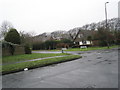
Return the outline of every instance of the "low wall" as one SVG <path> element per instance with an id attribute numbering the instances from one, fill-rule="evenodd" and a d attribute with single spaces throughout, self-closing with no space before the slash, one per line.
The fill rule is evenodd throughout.
<path id="1" fill-rule="evenodd" d="M 14 55 L 25 54 L 24 46 L 18 45 L 14 46 L 15 48 Z M 10 48 L 8 47 L 4 47 L 6 48 L 2 48 L 2 56 L 8 56 L 12 55 L 10 52 Z"/>

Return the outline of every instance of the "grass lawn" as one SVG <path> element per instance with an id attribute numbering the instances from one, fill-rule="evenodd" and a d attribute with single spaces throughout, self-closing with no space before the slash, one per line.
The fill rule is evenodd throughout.
<path id="1" fill-rule="evenodd" d="M 108 47 L 89 47 L 87 48 L 82 48 L 84 49 L 78 48 L 71 48 L 67 50 L 64 51 L 84 51 L 97 50 L 104 49 L 108 49 Z M 110 46 L 109 50 L 110 49 L 115 48 L 119 46 Z"/>
<path id="2" fill-rule="evenodd" d="M 71 54 L 63 53 L 58 53 L 54 54 L 50 53 L 34 53 L 30 54 L 26 54 L 20 55 L 6 56 L 2 57 L 2 63 L 9 63 L 22 61 L 35 59 L 40 58 L 50 57 L 55 56 L 69 55 Z"/>
<path id="3" fill-rule="evenodd" d="M 84 51 L 97 50 L 104 49 L 108 49 L 107 45 L 106 47 L 88 47 L 87 49 L 75 48 L 70 48 L 64 51 Z M 32 50 L 35 51 L 62 51 L 60 50 Z M 119 46 L 115 45 L 114 46 L 110 46 L 109 50 L 110 49 L 115 48 Z"/>
<path id="4" fill-rule="evenodd" d="M 22 70 L 22 72 L 24 68 L 29 68 L 30 69 L 34 68 L 48 65 L 53 64 L 59 63 L 62 62 L 69 61 L 75 59 L 81 58 L 81 56 L 77 55 L 68 55 L 70 56 L 60 57 L 48 59 L 45 59 L 37 61 L 24 62 L 15 64 L 6 65 L 2 66 L 2 74 L 5 74 L 13 72 L 20 71 Z"/>
<path id="5" fill-rule="evenodd" d="M 34 51 L 62 51 L 59 49 L 54 49 L 52 50 L 31 50 Z"/>

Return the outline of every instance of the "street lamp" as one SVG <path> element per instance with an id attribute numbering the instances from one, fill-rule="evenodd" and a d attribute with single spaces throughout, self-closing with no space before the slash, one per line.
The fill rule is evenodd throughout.
<path id="1" fill-rule="evenodd" d="M 108 26 L 107 21 L 107 11 L 106 4 L 110 2 L 105 2 L 105 10 L 106 22 L 106 31 L 107 29 L 107 24 Z M 106 37 L 107 41 L 107 45 L 109 49 L 109 43 L 108 39 L 109 41 L 108 36 L 108 32 L 106 36 L 108 37 Z"/>
<path id="2" fill-rule="evenodd" d="M 110 2 L 105 2 L 105 11 L 106 23 L 106 30 L 107 28 L 107 11 L 106 4 Z"/>

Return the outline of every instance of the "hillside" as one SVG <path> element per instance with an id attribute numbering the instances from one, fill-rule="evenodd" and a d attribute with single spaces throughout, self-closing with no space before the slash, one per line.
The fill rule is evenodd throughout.
<path id="1" fill-rule="evenodd" d="M 43 41 L 41 42 L 51 39 L 59 40 L 64 38 L 69 39 L 71 39 L 71 36 L 73 36 L 73 39 L 77 33 L 80 29 L 85 30 L 97 30 L 97 28 L 104 27 L 105 27 L 106 23 L 106 21 L 104 20 L 102 21 L 101 21 L 97 23 L 95 23 L 87 24 L 81 27 L 77 27 L 72 29 L 68 31 L 62 30 L 58 30 L 50 33 L 46 33 L 48 32 L 35 36 L 34 39 L 36 41 Z M 108 19 L 108 25 L 110 30 L 120 30 L 120 20 L 117 19 L 119 18 L 111 18 L 113 19 Z"/>

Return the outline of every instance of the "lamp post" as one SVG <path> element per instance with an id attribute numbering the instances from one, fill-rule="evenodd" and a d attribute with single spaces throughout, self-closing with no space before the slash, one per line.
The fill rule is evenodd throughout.
<path id="1" fill-rule="evenodd" d="M 106 23 L 106 30 L 107 28 L 107 9 L 106 4 L 110 2 L 105 2 L 105 11 Z"/>
<path id="2" fill-rule="evenodd" d="M 107 20 L 107 11 L 106 4 L 110 3 L 109 2 L 105 2 L 105 11 L 106 23 L 106 31 L 108 27 Z M 108 48 L 109 48 L 109 43 L 108 34 L 108 32 L 106 36 L 107 36 L 106 39 L 108 40 L 106 40 Z"/>

